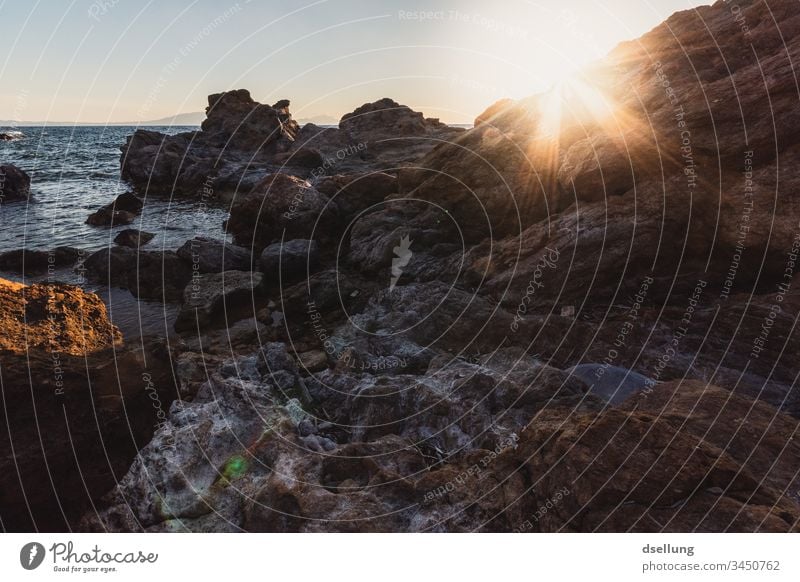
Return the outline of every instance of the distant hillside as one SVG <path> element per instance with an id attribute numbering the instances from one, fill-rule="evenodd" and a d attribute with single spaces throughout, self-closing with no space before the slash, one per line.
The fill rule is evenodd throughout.
<path id="1" fill-rule="evenodd" d="M 305 118 L 297 119 L 297 122 L 301 125 L 312 123 L 316 125 L 331 125 L 338 126 L 339 119 L 331 115 L 324 114 Z"/>
<path id="2" fill-rule="evenodd" d="M 166 117 L 150 121 L 141 122 L 137 125 L 148 125 L 152 126 L 159 125 L 195 125 L 199 126 L 205 118 L 205 112 L 189 112 L 175 115 L 171 117 Z M 136 125 L 136 123 L 125 123 L 119 125 Z"/>

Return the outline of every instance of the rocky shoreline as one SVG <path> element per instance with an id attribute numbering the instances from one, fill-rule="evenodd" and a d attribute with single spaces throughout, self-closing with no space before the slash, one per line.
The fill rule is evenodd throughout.
<path id="1" fill-rule="evenodd" d="M 196 237 L 176 250 L 144 250 L 148 234 L 134 230 L 79 263 L 90 279 L 150 300 L 181 304 L 171 339 L 146 338 L 130 346 L 111 330 L 108 341 L 87 341 L 86 320 L 104 329 L 110 325 L 98 299 L 75 288 L 54 287 L 60 311 L 81 314 L 82 332 L 44 331 L 45 343 L 31 342 L 37 287 L 0 287 L 4 310 L 16 333 L 2 347 L 2 384 L 16 399 L 11 423 L 14 455 L 4 455 L 0 510 L 5 529 L 29 531 L 33 524 L 86 531 L 541 531 L 800 531 L 800 462 L 797 319 L 800 313 L 800 206 L 795 159 L 800 153 L 800 97 L 789 66 L 800 49 L 800 18 L 792 1 L 739 2 L 749 26 L 747 43 L 725 2 L 678 13 L 639 40 L 621 45 L 578 81 L 613 104 L 611 116 L 601 116 L 585 101 L 565 101 L 555 114 L 546 95 L 492 104 L 469 131 L 450 127 L 386 98 L 344 115 L 336 129 L 296 124 L 287 99 L 271 105 L 256 103 L 245 89 L 211 95 L 201 130 L 172 136 L 138 129 L 122 148 L 121 173 L 133 190 L 93 215 L 98 228 L 124 223 L 154 196 L 184 197 L 228 208 L 227 241 Z M 43 411 L 51 430 L 43 460 L 31 417 Z M 58 477 L 46 494 L 25 505 L 23 495 L 49 474 Z M 61 395 L 52 390 L 53 353 L 63 354 Z M 37 261 L 6 253 L 0 263 L 31 270 Z M 77 459 L 64 452 L 73 430 L 79 433 Z M 17 481 L 20 454 L 36 459 Z M 76 470 L 93 478 L 83 491 L 74 479 Z M 76 496 L 69 510 L 55 511 L 65 495 Z M 64 264 L 78 259 L 62 248 Z"/>

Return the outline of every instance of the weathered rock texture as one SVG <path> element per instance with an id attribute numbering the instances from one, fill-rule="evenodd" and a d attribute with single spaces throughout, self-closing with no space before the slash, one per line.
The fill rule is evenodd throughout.
<path id="1" fill-rule="evenodd" d="M 144 299 L 167 301 L 179 300 L 186 285 L 191 278 L 193 273 L 191 261 L 181 257 L 174 251 L 139 251 L 133 248 L 118 246 L 98 250 L 88 257 L 83 263 L 87 278 L 110 287 L 117 287 L 129 290 L 134 296 Z"/>
<path id="2" fill-rule="evenodd" d="M 121 163 L 122 176 L 141 193 L 195 195 L 205 199 L 231 199 L 247 193 L 267 175 L 277 172 L 296 175 L 302 178 L 316 178 L 345 172 L 389 169 L 415 162 L 443 140 L 452 138 L 464 130 L 449 127 L 435 119 L 425 119 L 422 114 L 388 99 L 366 104 L 343 117 L 339 128 L 321 128 L 310 123 L 300 128 L 289 113 L 289 100 L 283 100 L 271 106 L 255 102 L 247 90 L 235 90 L 209 96 L 206 118 L 199 131 L 169 136 L 148 130 L 137 130 L 122 148 Z"/>
<path id="3" fill-rule="evenodd" d="M 24 286 L 0 280 L 0 379 L 3 389 L 3 412 L 0 416 L 0 512 L 4 531 L 70 531 L 82 513 L 92 507 L 124 474 L 136 454 L 149 441 L 157 424 L 166 422 L 166 407 L 176 396 L 168 347 L 163 342 L 143 341 L 132 347 L 123 347 L 120 333 L 109 321 L 101 298 L 71 286 L 61 284 Z"/>
<path id="4" fill-rule="evenodd" d="M 26 285 L 0 279 L 0 315 L 2 319 L 0 337 L 0 350 L 21 354 L 25 354 L 28 350 L 47 349 L 72 355 L 81 355 L 121 343 L 121 334 L 108 320 L 105 306 L 100 298 L 77 287 L 58 283 Z"/>
<path id="5" fill-rule="evenodd" d="M 233 205 L 227 227 L 237 243 L 269 257 L 291 240 L 315 241 L 319 256 L 296 254 L 294 270 L 307 275 L 283 285 L 265 281 L 265 306 L 229 319 L 227 330 L 183 331 L 178 375 L 184 400 L 172 406 L 169 417 L 98 511 L 85 514 L 82 528 L 141 531 L 798 531 L 800 524 L 797 363 L 800 280 L 797 169 L 800 156 L 800 97 L 791 64 L 800 58 L 800 14 L 791 0 L 742 1 L 736 15 L 727 2 L 678 13 L 637 41 L 623 44 L 581 77 L 548 94 L 499 102 L 480 115 L 469 132 L 453 132 L 387 99 L 359 108 L 332 131 L 307 126 L 291 136 L 268 110 L 255 115 L 278 136 L 268 146 L 289 154 L 311 147 L 323 156 L 364 139 L 369 145 L 320 175 L 261 165 L 262 176 Z M 190 151 L 174 140 L 174 161 Z M 228 137 L 226 124 L 203 128 Z"/>

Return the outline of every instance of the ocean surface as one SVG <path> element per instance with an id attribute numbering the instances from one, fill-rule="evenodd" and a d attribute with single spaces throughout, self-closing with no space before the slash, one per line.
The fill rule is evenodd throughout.
<path id="1" fill-rule="evenodd" d="M 175 249 L 195 235 L 202 234 L 219 238 L 223 237 L 222 223 L 226 216 L 225 210 L 206 207 L 207 212 L 197 212 L 198 201 L 149 198 L 142 213 L 133 224 L 109 229 L 84 224 L 88 215 L 114 200 L 116 196 L 130 189 L 120 178 L 119 163 L 120 147 L 136 128 L 127 126 L 83 126 L 79 127 L 21 127 L 25 138 L 12 141 L 0 141 L 0 163 L 11 163 L 26 171 L 31 177 L 31 199 L 27 202 L 3 203 L 0 207 L 0 252 L 22 248 L 47 250 L 62 245 L 73 246 L 90 251 L 109 245 L 120 230 L 135 228 L 153 233 L 157 236 L 143 249 L 149 250 Z M 147 127 L 165 133 L 179 133 L 196 127 Z"/>
<path id="2" fill-rule="evenodd" d="M 120 147 L 136 128 L 129 126 L 81 126 L 77 127 L 14 127 L 25 135 L 23 139 L 0 142 L 0 163 L 11 163 L 26 171 L 31 176 L 31 196 L 28 202 L 5 202 L 0 205 L 0 252 L 23 248 L 47 250 L 60 246 L 73 246 L 89 253 L 111 245 L 117 233 L 127 228 L 137 228 L 157 235 L 142 249 L 150 251 L 174 250 L 198 234 L 224 240 L 222 224 L 228 214 L 224 209 L 206 205 L 200 213 L 198 201 L 148 198 L 142 212 L 132 225 L 103 228 L 85 224 L 87 216 L 130 189 L 121 179 L 119 167 Z M 55 274 L 59 281 L 76 284 L 99 294 L 107 304 L 111 318 L 128 339 L 142 335 L 171 333 L 176 306 L 137 300 L 127 291 L 107 288 L 84 281 L 79 273 L 72 270 L 61 270 Z M 196 127 L 147 127 L 165 133 L 179 133 Z M 11 273 L 0 273 L 0 277 L 30 283 L 43 278 L 26 279 Z"/>

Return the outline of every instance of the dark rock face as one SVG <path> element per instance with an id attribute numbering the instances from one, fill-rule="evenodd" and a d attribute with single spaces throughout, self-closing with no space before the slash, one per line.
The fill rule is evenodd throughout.
<path id="1" fill-rule="evenodd" d="M 314 237 L 316 223 L 324 215 L 336 217 L 336 206 L 330 203 L 327 197 L 314 188 L 308 181 L 285 174 L 274 174 L 265 178 L 248 194 L 237 199 L 231 209 L 231 214 L 226 226 L 237 244 L 259 251 L 269 244 L 280 240 L 285 233 L 286 239 Z"/>
<path id="2" fill-rule="evenodd" d="M 339 129 L 302 128 L 282 154 L 309 147 L 338 162 L 306 177 L 277 173 L 265 165 L 257 186 L 233 202 L 228 228 L 238 243 L 264 257 L 267 283 L 256 292 L 249 273 L 237 274 L 234 285 L 248 300 L 229 301 L 219 275 L 209 275 L 208 295 L 184 306 L 202 315 L 203 334 L 182 333 L 180 390 L 195 397 L 172 408 L 168 423 L 157 432 L 97 514 L 85 514 L 82 529 L 126 531 L 705 531 L 796 531 L 800 528 L 797 354 L 800 343 L 795 324 L 800 310 L 797 91 L 790 58 L 800 45 L 800 16 L 789 0 L 738 3 L 752 36 L 744 40 L 726 2 L 679 13 L 635 43 L 622 45 L 555 100 L 570 106 L 553 110 L 553 94 L 495 103 L 476 119 L 476 128 L 455 134 L 386 99 L 344 117 Z M 284 288 L 269 280 L 281 244 L 296 245 L 299 280 Z M 314 242 L 319 249 L 316 270 L 304 271 Z M 338 158 L 335 152 L 360 140 L 370 143 Z"/>
<path id="3" fill-rule="evenodd" d="M 236 149 L 256 151 L 283 138 L 293 139 L 297 132 L 297 124 L 288 112 L 289 100 L 282 100 L 272 107 L 255 102 L 247 90 L 241 89 L 208 96 L 207 116 L 200 128 L 210 142 Z"/>
<path id="4" fill-rule="evenodd" d="M 54 351 L 47 345 L 19 354 L 3 353 L 2 379 L 6 410 L 0 442 L 4 451 L 15 451 L 0 459 L 0 510 L 5 531 L 13 532 L 50 531 L 72 531 L 82 513 L 93 509 L 125 473 L 138 452 L 149 442 L 157 426 L 164 423 L 171 401 L 177 397 L 168 349 L 165 344 L 147 341 L 143 350 L 138 344 L 127 348 L 118 347 L 80 355 Z"/>
<path id="5" fill-rule="evenodd" d="M 207 114 L 199 132 L 190 132 L 170 136 L 147 130 L 137 130 L 122 148 L 121 163 L 122 177 L 133 185 L 136 190 L 143 193 L 166 194 L 174 193 L 196 195 L 211 199 L 221 194 L 218 190 L 238 189 L 252 165 L 267 162 L 274 156 L 287 151 L 299 130 L 288 110 L 288 101 L 278 102 L 279 108 L 254 102 L 247 90 L 235 90 L 209 96 Z"/>
<path id="6" fill-rule="evenodd" d="M 361 174 L 339 174 L 323 178 L 315 184 L 317 190 L 329 197 L 335 204 L 340 213 L 342 220 L 348 223 L 358 218 L 360 214 L 367 213 L 381 209 L 381 203 L 398 192 L 398 181 L 395 175 L 384 172 L 370 172 Z"/>
<path id="7" fill-rule="evenodd" d="M 251 189 L 268 175 L 278 172 L 295 175 L 301 178 L 317 178 L 338 173 L 362 173 L 367 171 L 390 170 L 416 161 L 443 140 L 451 139 L 463 131 L 446 125 L 387 99 L 368 104 L 343 117 L 340 128 L 322 128 L 310 123 L 300 129 L 289 113 L 289 100 L 282 100 L 272 106 L 256 103 L 247 90 L 235 90 L 209 96 L 209 105 L 200 131 L 169 136 L 148 130 L 137 130 L 122 148 L 121 175 L 140 193 L 196 195 L 206 199 L 233 199 Z"/>
<path id="8" fill-rule="evenodd" d="M 88 279 L 114 287 L 128 289 L 134 296 L 144 299 L 167 301 L 175 301 L 180 299 L 186 285 L 192 277 L 191 265 L 172 251 L 139 252 L 130 248 L 118 246 L 99 250 L 88 257 L 83 263 Z"/>
<path id="9" fill-rule="evenodd" d="M 273 162 L 283 166 L 280 170 L 285 171 L 297 168 L 312 171 L 323 166 L 324 160 L 320 152 L 313 148 L 300 147 L 292 151 L 278 154 L 273 157 Z"/>
<path id="10" fill-rule="evenodd" d="M 384 98 L 375 102 L 366 104 L 343 116 L 338 127 L 355 143 L 366 145 L 367 156 L 383 159 L 387 169 L 393 164 L 397 167 L 412 161 L 423 153 L 446 141 L 451 140 L 464 131 L 459 128 L 453 128 L 441 123 L 438 119 L 424 118 L 423 114 L 415 111 L 388 98 Z"/>
<path id="11" fill-rule="evenodd" d="M 168 349 L 164 345 L 147 341 L 132 348 L 123 346 L 120 331 L 110 323 L 102 299 L 75 287 L 57 283 L 25 286 L 0 279 L 0 356 L 3 360 L 0 369 L 5 404 L 0 445 L 5 453 L 0 459 L 0 507 L 4 531 L 69 531 L 81 514 L 117 483 L 139 450 L 150 440 L 156 425 L 165 421 L 169 402 L 176 396 Z M 153 406 L 155 399 L 164 405 L 159 411 Z"/>
<path id="12" fill-rule="evenodd" d="M 404 281 L 418 277 L 429 267 L 433 267 L 436 277 L 441 275 L 441 256 L 463 248 L 463 241 L 459 241 L 459 233 L 445 213 L 423 203 L 403 201 L 390 201 L 378 206 L 375 212 L 363 214 L 353 222 L 350 233 L 348 262 L 360 270 L 382 279 L 391 274 L 395 285 L 404 277 Z M 393 271 L 391 267 L 405 256 L 410 260 Z"/>
<path id="13" fill-rule="evenodd" d="M 237 197 L 231 207 L 231 214 L 226 226 L 237 244 L 259 250 L 270 244 L 277 244 L 280 240 L 305 239 L 334 244 L 349 236 L 354 223 L 363 215 L 383 209 L 383 202 L 397 193 L 397 177 L 383 172 L 370 172 L 362 174 L 339 174 L 315 180 L 315 184 L 290 175 L 281 173 L 269 175 L 256 185 L 250 193 Z"/>
<path id="14" fill-rule="evenodd" d="M 132 248 L 138 248 L 147 244 L 155 237 L 155 234 L 134 229 L 125 229 L 118 234 L 114 239 L 115 243 L 121 246 Z"/>
<path id="15" fill-rule="evenodd" d="M 275 283 L 281 282 L 285 283 L 293 283 L 315 272 L 319 262 L 319 245 L 314 241 L 302 239 L 297 239 L 282 243 L 277 243 L 270 245 L 263 250 L 260 257 L 260 265 L 262 271 L 270 282 Z"/>
<path id="16" fill-rule="evenodd" d="M 194 142 L 197 131 L 168 136 L 151 130 L 138 129 L 121 148 L 121 177 L 132 185 L 137 192 L 144 195 L 151 193 L 169 193 L 179 188 L 193 192 L 200 188 L 207 177 L 206 171 L 215 165 L 210 153 L 204 158 L 199 155 L 188 157 L 190 147 Z"/>
<path id="17" fill-rule="evenodd" d="M 11 164 L 0 165 L 0 203 L 23 200 L 27 200 L 30 194 L 30 185 L 31 181 L 29 175 L 21 169 Z"/>
<path id="18" fill-rule="evenodd" d="M 226 271 L 221 273 L 208 274 L 194 277 L 183 291 L 183 302 L 175 326 L 177 331 L 201 329 L 213 323 L 214 318 L 233 316 L 244 308 L 244 312 L 254 314 L 254 293 L 262 285 L 263 275 L 257 272 L 241 271 Z"/>
<path id="19" fill-rule="evenodd" d="M 54 270 L 74 265 L 82 255 L 82 251 L 73 247 L 61 246 L 49 251 L 19 249 L 5 252 L 0 255 L 0 271 L 30 275 L 37 275 L 45 273 L 49 270 Z"/>
<path id="20" fill-rule="evenodd" d="M 177 253 L 179 257 L 192 264 L 193 271 L 201 273 L 218 273 L 231 270 L 249 270 L 251 266 L 251 253 L 245 248 L 217 240 L 205 237 L 197 237 L 188 241 L 178 249 Z"/>
<path id="21" fill-rule="evenodd" d="M 533 479 L 532 495 L 541 503 L 551 498 L 559 487 L 566 487 L 563 499 L 544 515 L 534 513 L 520 529 L 531 531 L 796 531 L 797 502 L 782 495 L 782 486 L 795 480 L 784 460 L 779 460 L 773 475 L 764 482 L 768 461 L 751 457 L 755 443 L 742 435 L 737 438 L 736 415 L 754 403 L 700 382 L 673 383 L 647 398 L 636 412 L 611 410 L 598 415 L 582 415 L 568 430 L 554 437 L 553 424 L 560 415 L 556 408 L 525 430 L 514 456 L 518 459 L 529 459 L 523 476 Z M 786 432 L 798 421 L 780 414 L 776 425 L 756 448 L 762 452 L 785 441 Z M 762 422 L 774 415 L 774 408 L 756 403 L 753 421 Z M 574 478 L 591 465 L 586 478 Z M 713 417 L 721 410 L 728 422 Z M 597 443 L 611 443 L 611 447 L 601 447 Z"/>
<path id="22" fill-rule="evenodd" d="M 113 203 L 113 210 L 128 211 L 126 212 L 136 213 L 140 212 L 143 207 L 143 201 L 134 194 L 129 191 L 118 196 Z"/>

